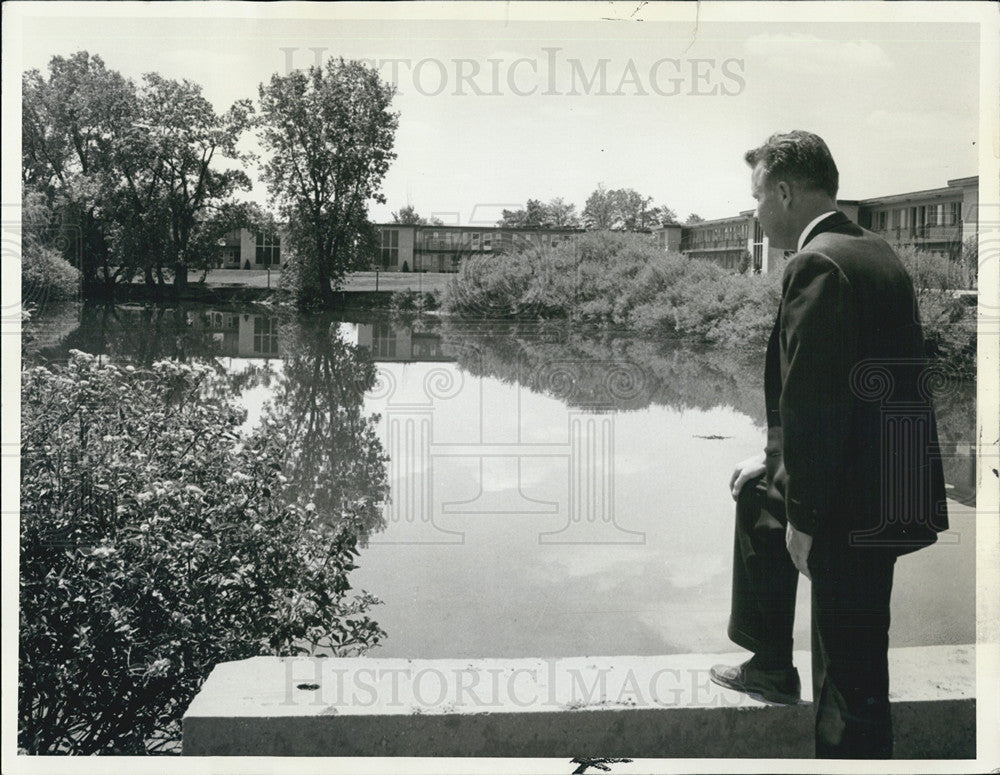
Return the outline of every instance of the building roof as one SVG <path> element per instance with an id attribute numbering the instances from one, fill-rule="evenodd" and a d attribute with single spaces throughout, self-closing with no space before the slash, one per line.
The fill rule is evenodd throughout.
<path id="1" fill-rule="evenodd" d="M 379 228 L 404 228 L 409 227 L 417 229 L 440 231 L 473 231 L 510 232 L 515 231 L 545 234 L 554 233 L 583 233 L 587 229 L 576 227 L 508 227 L 476 225 L 409 224 L 391 223 L 378 223 L 373 225 Z"/>
<path id="2" fill-rule="evenodd" d="M 952 187 L 939 188 L 871 198 L 860 200 L 859 205 L 863 207 L 867 207 L 891 204 L 897 204 L 910 201 L 934 199 L 939 199 L 961 197 L 961 192 Z"/>
<path id="3" fill-rule="evenodd" d="M 857 201 L 860 206 L 869 206 L 896 203 L 917 199 L 932 199 L 948 197 L 953 197 L 962 193 L 956 189 L 978 186 L 978 175 L 947 180 L 947 186 L 935 188 L 868 198 Z"/>

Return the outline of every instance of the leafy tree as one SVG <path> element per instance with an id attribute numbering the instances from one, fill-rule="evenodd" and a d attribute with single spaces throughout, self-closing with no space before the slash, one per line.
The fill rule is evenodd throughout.
<path id="1" fill-rule="evenodd" d="M 674 210 L 665 205 L 656 208 L 656 217 L 658 224 L 662 226 L 679 224 L 679 220 Z"/>
<path id="2" fill-rule="evenodd" d="M 633 189 L 619 189 L 611 193 L 617 209 L 619 228 L 629 231 L 645 230 L 656 223 L 656 214 L 650 207 L 653 201 L 653 197 L 647 197 L 640 194 Z"/>
<path id="3" fill-rule="evenodd" d="M 388 109 L 396 88 L 381 81 L 376 71 L 357 61 L 330 60 L 323 66 L 282 76 L 275 74 L 267 85 L 260 85 L 261 140 L 271 155 L 262 173 L 288 227 L 296 269 L 296 295 L 300 304 L 332 302 L 332 285 L 339 287 L 347 271 L 369 265 L 374 247 L 367 212 L 367 201 L 385 202 L 378 188 L 395 155 L 392 149 L 399 116 Z"/>
<path id="4" fill-rule="evenodd" d="M 555 198 L 546 203 L 536 199 L 528 199 L 525 208 L 514 210 L 503 209 L 501 218 L 496 225 L 503 228 L 545 229 L 550 228 L 578 228 L 580 224 L 575 205 L 566 202 L 561 198 Z"/>
<path id="5" fill-rule="evenodd" d="M 621 189 L 607 190 L 600 184 L 587 200 L 583 213 L 583 222 L 588 228 L 596 230 L 617 230 L 640 231 L 665 223 L 664 218 L 674 214 L 667 208 L 651 208 L 653 198 L 644 196 L 633 189 Z"/>
<path id="6" fill-rule="evenodd" d="M 240 169 L 215 169 L 212 162 L 219 156 L 244 165 L 253 157 L 237 149 L 238 141 L 248 125 L 253 109 L 249 100 L 238 101 L 225 113 L 220 116 L 202 95 L 200 86 L 189 81 L 168 80 L 154 72 L 144 76 L 141 104 L 146 130 L 144 138 L 149 150 L 140 156 L 149 158 L 160 173 L 160 198 L 157 205 L 161 212 L 167 261 L 174 274 L 175 287 L 179 292 L 186 286 L 189 267 L 206 267 L 214 253 L 220 227 L 227 219 L 217 217 L 236 204 L 231 197 L 238 190 L 249 190 L 251 186 L 248 176 Z M 134 167 L 126 177 L 130 191 L 141 172 Z"/>
<path id="7" fill-rule="evenodd" d="M 690 213 L 687 218 L 685 222 L 686 225 L 692 225 L 704 222 L 704 218 L 699 215 L 695 213 Z"/>
<path id="8" fill-rule="evenodd" d="M 581 216 L 587 228 L 595 230 L 609 230 L 617 227 L 619 216 L 617 202 L 613 192 L 606 190 L 602 183 L 588 198 Z"/>
<path id="9" fill-rule="evenodd" d="M 246 436 L 239 429 L 246 412 L 235 408 L 227 379 L 210 367 L 159 361 L 149 369 L 99 364 L 94 357 L 75 351 L 67 368 L 32 368 L 22 374 L 18 745 L 29 753 L 135 753 L 177 748 L 181 715 L 215 663 L 266 654 L 293 655 L 317 650 L 346 655 L 362 651 L 384 635 L 367 613 L 375 598 L 351 591 L 348 577 L 357 555 L 355 532 L 335 527 L 319 507 L 301 506 L 288 492 L 284 468 L 291 442 L 283 427 L 265 421 L 260 430 Z"/>
<path id="10" fill-rule="evenodd" d="M 576 206 L 557 197 L 549 201 L 545 206 L 547 225 L 554 228 L 579 228 L 580 224 L 580 219 L 576 212 Z"/>
<path id="11" fill-rule="evenodd" d="M 392 213 L 393 223 L 404 225 L 443 225 L 443 221 L 436 217 L 432 217 L 428 219 L 420 216 L 412 205 L 408 205 Z"/>
<path id="12" fill-rule="evenodd" d="M 548 227 L 548 213 L 545 206 L 537 199 L 528 199 L 525 208 L 517 210 L 503 210 L 501 219 L 497 222 L 497 226 L 504 228 L 513 228 L 536 229 Z"/>
<path id="13" fill-rule="evenodd" d="M 251 187 L 248 176 L 240 169 L 217 169 L 220 156 L 241 164 L 251 159 L 235 145 L 248 123 L 251 104 L 243 100 L 219 116 L 194 83 L 169 80 L 155 73 L 146 74 L 140 87 L 105 66 L 101 58 L 80 51 L 68 58 L 55 57 L 50 61 L 48 81 L 35 69 L 23 77 L 22 141 L 22 179 L 26 189 L 43 193 L 77 234 L 71 246 L 73 260 L 79 261 L 85 292 L 107 291 L 118 281 L 130 281 L 135 273 L 141 273 L 149 284 L 165 285 L 164 268 L 173 273 L 176 290 L 183 290 L 190 267 L 206 267 L 215 252 L 221 213 L 234 205 L 233 192 Z"/>
<path id="14" fill-rule="evenodd" d="M 78 262 L 85 293 L 111 285 L 123 272 L 112 264 L 111 232 L 115 222 L 114 189 L 120 178 L 118 163 L 121 139 L 133 133 L 135 124 L 139 119 L 139 102 L 135 85 L 115 71 L 107 69 L 102 59 L 82 51 L 67 58 L 56 56 L 50 61 L 48 80 L 37 70 L 29 70 L 22 78 L 22 182 L 26 188 L 44 193 L 50 202 L 62 211 L 64 221 L 77 231 L 72 254 L 65 257 Z"/>

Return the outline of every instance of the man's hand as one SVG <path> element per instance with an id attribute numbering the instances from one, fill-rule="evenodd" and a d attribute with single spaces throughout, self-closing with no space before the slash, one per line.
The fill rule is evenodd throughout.
<path id="1" fill-rule="evenodd" d="M 762 452 L 737 464 L 730 481 L 730 487 L 733 499 L 737 499 L 742 488 L 746 482 L 759 476 L 765 473 L 765 454 Z"/>
<path id="2" fill-rule="evenodd" d="M 811 535 L 798 531 L 788 522 L 786 530 L 786 544 L 788 551 L 795 566 L 802 574 L 811 579 L 807 563 L 813 540 Z"/>

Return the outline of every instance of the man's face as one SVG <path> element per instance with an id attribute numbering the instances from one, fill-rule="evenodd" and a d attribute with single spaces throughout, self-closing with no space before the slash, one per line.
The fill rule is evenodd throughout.
<path id="1" fill-rule="evenodd" d="M 772 246 L 781 249 L 792 249 L 797 236 L 790 234 L 792 227 L 786 194 L 787 184 L 774 184 L 766 180 L 762 164 L 758 163 L 753 169 L 751 179 L 752 194 L 757 203 L 756 216 Z"/>

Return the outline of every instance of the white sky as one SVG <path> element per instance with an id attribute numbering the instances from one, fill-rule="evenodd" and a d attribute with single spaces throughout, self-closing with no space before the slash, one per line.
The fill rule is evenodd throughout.
<path id="1" fill-rule="evenodd" d="M 385 60 L 399 59 L 395 108 L 401 113 L 396 142 L 398 156 L 383 184 L 388 203 L 371 207 L 373 220 L 388 220 L 390 212 L 410 203 L 424 216 L 436 214 L 448 223 L 495 219 L 501 208 L 560 196 L 581 208 L 599 182 L 610 188 L 631 187 L 674 209 L 682 217 L 693 211 L 711 219 L 753 207 L 742 153 L 776 130 L 803 128 L 820 133 L 831 147 L 841 172 L 841 198 L 860 198 L 945 185 L 947 179 L 978 173 L 979 26 L 965 23 L 714 22 L 704 10 L 695 29 L 693 4 L 684 7 L 675 20 L 551 22 L 294 18 L 292 9 L 219 3 L 245 18 L 205 18 L 193 5 L 156 3 L 148 6 L 105 4 L 99 16 L 86 4 L 22 21 L 23 67 L 45 69 L 51 56 L 86 50 L 103 58 L 108 66 L 137 79 L 145 71 L 197 81 L 219 110 L 241 97 L 256 97 L 258 84 L 286 68 L 288 55 L 296 68 L 314 62 L 313 46 L 323 55 L 382 61 L 380 72 L 389 81 L 394 67 Z M 573 59 L 589 78 L 601 59 L 608 59 L 606 94 L 578 85 L 571 96 Z M 473 60 L 462 68 L 480 68 L 473 82 L 492 96 L 458 85 L 455 59 Z M 613 96 L 632 60 L 638 77 Z M 549 94 L 549 56 L 555 56 L 555 94 Z M 599 4 L 621 17 L 634 6 Z M 679 94 L 671 96 L 671 77 L 682 77 Z M 267 193 L 258 183 L 252 197 L 265 202 Z M 691 68 L 697 68 L 708 77 L 693 84 Z M 650 69 L 664 57 L 680 63 L 661 63 L 653 80 Z M 384 17 L 391 11 L 375 6 L 367 14 Z M 244 15 L 266 13 L 286 18 L 254 19 Z M 696 95 L 713 87 L 732 94 Z M 492 67 L 499 73 L 499 89 L 492 89 Z M 653 8 L 645 6 L 635 15 L 651 17 Z M 446 89 L 434 96 L 445 72 Z"/>

